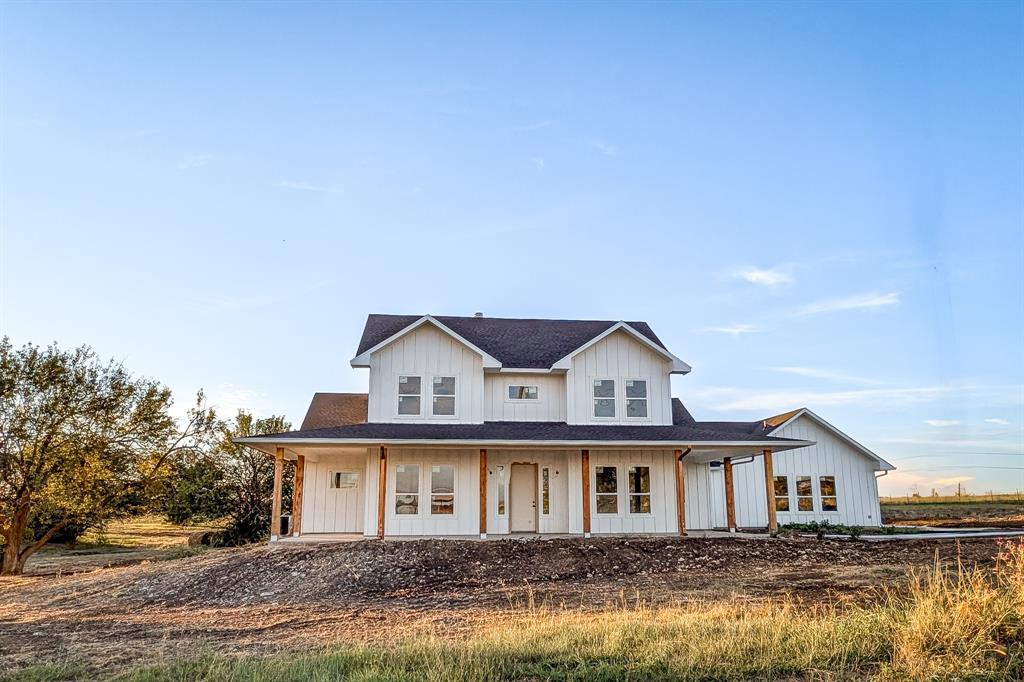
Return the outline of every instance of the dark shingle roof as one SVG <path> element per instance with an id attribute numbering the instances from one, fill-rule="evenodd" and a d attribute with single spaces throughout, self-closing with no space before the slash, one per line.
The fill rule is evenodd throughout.
<path id="1" fill-rule="evenodd" d="M 694 442 L 737 441 L 765 441 L 792 442 L 792 439 L 772 438 L 757 434 L 747 434 L 735 432 L 720 432 L 694 426 L 608 425 L 570 425 L 563 422 L 486 422 L 479 424 L 389 423 L 367 423 L 298 431 L 255 437 L 254 440 L 297 439 L 338 439 L 363 441 L 424 440 L 505 441 L 577 441 L 581 442 L 626 441 L 669 442 L 684 444 Z"/>
<path id="2" fill-rule="evenodd" d="M 619 322 L 613 321 L 523 319 L 475 317 L 433 316 L 438 321 L 509 368 L 549 368 L 559 360 Z M 422 315 L 394 315 L 370 314 L 367 319 L 357 352 L 360 355 L 420 319 Z M 646 322 L 625 323 L 666 351 L 668 350 Z"/>
<path id="3" fill-rule="evenodd" d="M 313 397 L 301 426 L 301 430 L 307 430 L 367 422 L 368 408 L 368 394 L 362 393 L 329 393 L 317 392 Z"/>

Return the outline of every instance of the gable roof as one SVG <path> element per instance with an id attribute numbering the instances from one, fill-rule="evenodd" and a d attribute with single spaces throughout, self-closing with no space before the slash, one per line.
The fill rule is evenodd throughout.
<path id="1" fill-rule="evenodd" d="M 800 408 L 782 414 L 767 418 L 764 422 L 768 429 L 766 433 L 772 433 L 780 430 L 805 415 L 869 459 L 874 460 L 879 466 L 878 470 L 895 470 L 895 466 L 885 460 L 828 422 L 808 408 Z"/>
<path id="2" fill-rule="evenodd" d="M 353 364 L 386 342 L 424 322 L 431 321 L 482 353 L 495 359 L 505 369 L 550 369 L 553 365 L 619 325 L 627 325 L 624 331 L 631 332 L 668 357 L 674 358 L 668 350 L 646 322 L 629 322 L 585 320 L 524 319 L 477 317 L 397 315 L 371 314 L 367 319 Z"/>
<path id="3" fill-rule="evenodd" d="M 368 394 L 362 393 L 332 393 L 316 392 L 313 397 L 300 428 L 301 431 L 362 423 L 366 423 L 368 416 Z"/>

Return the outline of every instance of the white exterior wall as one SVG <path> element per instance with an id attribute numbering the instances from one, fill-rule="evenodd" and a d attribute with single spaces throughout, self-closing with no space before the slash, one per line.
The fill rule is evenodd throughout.
<path id="1" fill-rule="evenodd" d="M 591 534 L 614 533 L 666 533 L 678 531 L 674 477 L 674 456 L 672 450 L 590 450 Z M 633 465 L 650 466 L 651 514 L 631 514 L 629 510 L 628 489 L 628 467 Z M 616 514 L 597 513 L 595 492 L 596 488 L 596 470 L 598 466 L 618 466 L 618 510 Z M 582 504 L 573 513 L 580 517 L 578 527 L 582 533 Z M 576 480 L 582 480 L 579 472 Z"/>
<path id="2" fill-rule="evenodd" d="M 435 423 L 481 423 L 483 419 L 484 376 L 481 356 L 474 351 L 428 323 L 403 336 L 372 354 L 370 361 L 368 415 L 368 422 L 400 422 L 417 421 Z M 431 377 L 437 375 L 456 376 L 456 414 L 454 418 L 429 416 L 431 408 Z M 422 375 L 421 416 L 399 416 L 397 412 L 398 394 L 398 375 Z"/>
<path id="3" fill-rule="evenodd" d="M 670 372 L 672 364 L 662 356 L 654 352 L 625 332 L 616 331 L 572 358 L 571 366 L 566 375 L 567 422 L 571 424 L 595 423 L 600 424 L 639 424 L 672 425 Z M 645 379 L 648 383 L 648 419 L 625 419 L 625 390 L 623 381 L 628 379 Z M 594 418 L 593 413 L 593 383 L 594 379 L 614 379 L 616 383 L 616 418 Z"/>
<path id="4" fill-rule="evenodd" d="M 366 454 L 361 453 L 325 455 L 314 461 L 307 459 L 305 465 L 303 487 L 301 533 L 364 533 L 365 524 L 366 490 L 376 490 L 367 486 L 366 473 Z M 357 472 L 359 479 L 355 490 L 339 490 L 330 488 L 329 475 L 333 471 Z"/>
<path id="5" fill-rule="evenodd" d="M 385 534 L 402 536 L 445 535 L 479 535 L 479 469 L 478 450 L 456 450 L 396 448 L 388 450 L 388 466 L 386 486 Z M 455 470 L 454 513 L 450 515 L 431 515 L 430 504 L 431 465 L 454 464 Z M 396 467 L 405 464 L 418 465 L 420 478 L 418 514 L 396 514 Z"/>
<path id="6" fill-rule="evenodd" d="M 564 374 L 516 373 L 487 373 L 484 378 L 484 421 L 566 421 L 566 398 L 565 394 L 566 378 Z M 509 401 L 508 396 L 508 385 L 520 385 L 538 386 L 538 399 L 527 401 Z"/>
<path id="7" fill-rule="evenodd" d="M 815 441 L 815 445 L 773 455 L 773 475 L 778 476 L 789 475 L 790 512 L 777 512 L 778 524 L 824 521 L 848 525 L 869 526 L 882 525 L 875 472 L 876 462 L 867 457 L 811 418 L 804 415 L 782 429 L 772 432 L 772 436 Z M 758 457 L 754 463 L 735 468 L 734 476 L 738 526 L 767 526 L 767 504 L 762 460 Z M 797 512 L 796 487 L 796 476 L 811 475 L 815 512 Z M 838 512 L 822 512 L 819 477 L 823 475 L 835 475 Z"/>
<path id="8" fill-rule="evenodd" d="M 704 530 L 725 528 L 727 524 L 724 500 L 724 478 L 721 467 L 713 469 L 706 463 L 687 462 L 684 458 L 686 524 L 687 530 Z M 668 482 L 673 488 L 674 493 L 674 479 Z M 670 471 L 671 476 L 675 473 Z"/>
<path id="9" fill-rule="evenodd" d="M 488 487 L 487 494 L 488 516 L 488 535 L 500 535 L 509 533 L 510 492 L 508 488 L 513 463 L 537 463 L 537 503 L 538 533 L 569 533 L 569 526 L 571 481 L 579 481 L 579 468 L 575 469 L 577 478 L 571 479 L 571 469 L 568 465 L 574 454 L 577 461 L 580 457 L 579 452 L 556 451 L 502 450 L 488 450 L 487 458 L 488 470 Z M 543 514 L 542 501 L 542 481 L 541 470 L 544 466 L 549 469 L 549 491 L 550 497 L 549 514 Z M 506 501 L 505 514 L 498 515 L 498 502 L 499 488 L 505 486 Z"/>

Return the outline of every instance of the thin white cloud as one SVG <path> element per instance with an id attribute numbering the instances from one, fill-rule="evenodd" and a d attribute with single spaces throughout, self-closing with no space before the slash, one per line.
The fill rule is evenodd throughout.
<path id="1" fill-rule="evenodd" d="M 989 418 L 982 420 L 986 423 L 1004 426 L 1009 425 L 1009 421 L 1005 419 L 997 418 Z"/>
<path id="2" fill-rule="evenodd" d="M 281 188 L 300 191 L 326 193 L 333 193 L 335 190 L 325 186 L 303 181 L 285 180 L 281 180 L 276 185 Z"/>
<path id="3" fill-rule="evenodd" d="M 597 139 L 589 139 L 586 144 L 590 147 L 598 151 L 605 156 L 613 157 L 617 155 L 618 151 L 618 147 L 615 145 L 603 140 Z"/>
<path id="4" fill-rule="evenodd" d="M 961 423 L 959 420 L 949 419 L 928 419 L 923 421 L 926 424 L 933 427 L 947 427 L 959 425 Z"/>
<path id="5" fill-rule="evenodd" d="M 539 173 L 543 173 L 545 169 L 546 164 L 544 158 L 536 157 L 532 159 L 536 170 Z"/>
<path id="6" fill-rule="evenodd" d="M 206 166 L 216 159 L 216 156 L 212 154 L 196 154 L 183 157 L 178 161 L 177 166 L 178 170 L 187 170 L 199 168 Z"/>
<path id="7" fill-rule="evenodd" d="M 792 283 L 794 279 L 791 273 L 779 268 L 768 269 L 754 268 L 743 268 L 735 271 L 735 276 L 739 277 L 752 284 L 760 286 L 775 287 L 786 284 Z"/>
<path id="8" fill-rule="evenodd" d="M 716 327 L 709 327 L 701 329 L 700 332 L 713 333 L 723 333 L 737 336 L 742 334 L 755 333 L 760 330 L 755 325 L 749 324 L 735 324 L 730 326 Z"/>
<path id="9" fill-rule="evenodd" d="M 1010 440 L 967 438 L 941 438 L 893 437 L 873 439 L 875 443 L 906 446 L 918 446 L 930 448 L 941 447 L 954 450 L 961 449 L 981 450 L 996 454 L 1024 455 L 1020 444 Z"/>
<path id="10" fill-rule="evenodd" d="M 876 380 L 824 369 L 796 366 L 783 366 L 779 367 L 772 367 L 766 368 L 771 371 L 790 374 L 810 378 L 866 385 L 881 385 L 883 382 Z"/>
<path id="11" fill-rule="evenodd" d="M 553 121 L 549 120 L 545 120 L 529 124 L 510 127 L 508 131 L 515 133 L 521 133 L 530 132 L 543 129 L 553 125 Z"/>
<path id="12" fill-rule="evenodd" d="M 899 294 L 895 292 L 888 293 L 867 293 L 843 298 L 818 301 L 804 306 L 796 310 L 794 314 L 798 316 L 803 316 L 847 310 L 863 310 L 874 309 L 898 304 L 900 300 Z"/>
<path id="13" fill-rule="evenodd" d="M 975 477 L 963 475 L 965 476 L 957 476 L 934 480 L 933 483 L 940 486 L 949 486 L 967 482 L 975 479 Z"/>

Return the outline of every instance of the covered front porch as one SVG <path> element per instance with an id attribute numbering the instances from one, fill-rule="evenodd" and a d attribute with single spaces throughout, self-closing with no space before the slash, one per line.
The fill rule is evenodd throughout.
<path id="1" fill-rule="evenodd" d="M 288 541 L 330 542 L 369 537 L 386 538 L 533 536 L 652 535 L 737 531 L 733 468 L 742 465 L 764 467 L 764 481 L 772 482 L 772 448 L 752 449 L 748 443 L 695 443 L 673 447 L 625 447 L 619 444 L 587 443 L 582 447 L 472 443 L 440 446 L 394 443 L 369 445 L 320 443 L 267 444 L 260 448 L 273 454 L 275 465 L 271 541 L 282 541 L 282 491 L 285 466 L 296 468 Z M 769 482 L 757 497 L 765 499 L 769 533 L 777 529 L 774 494 Z"/>

